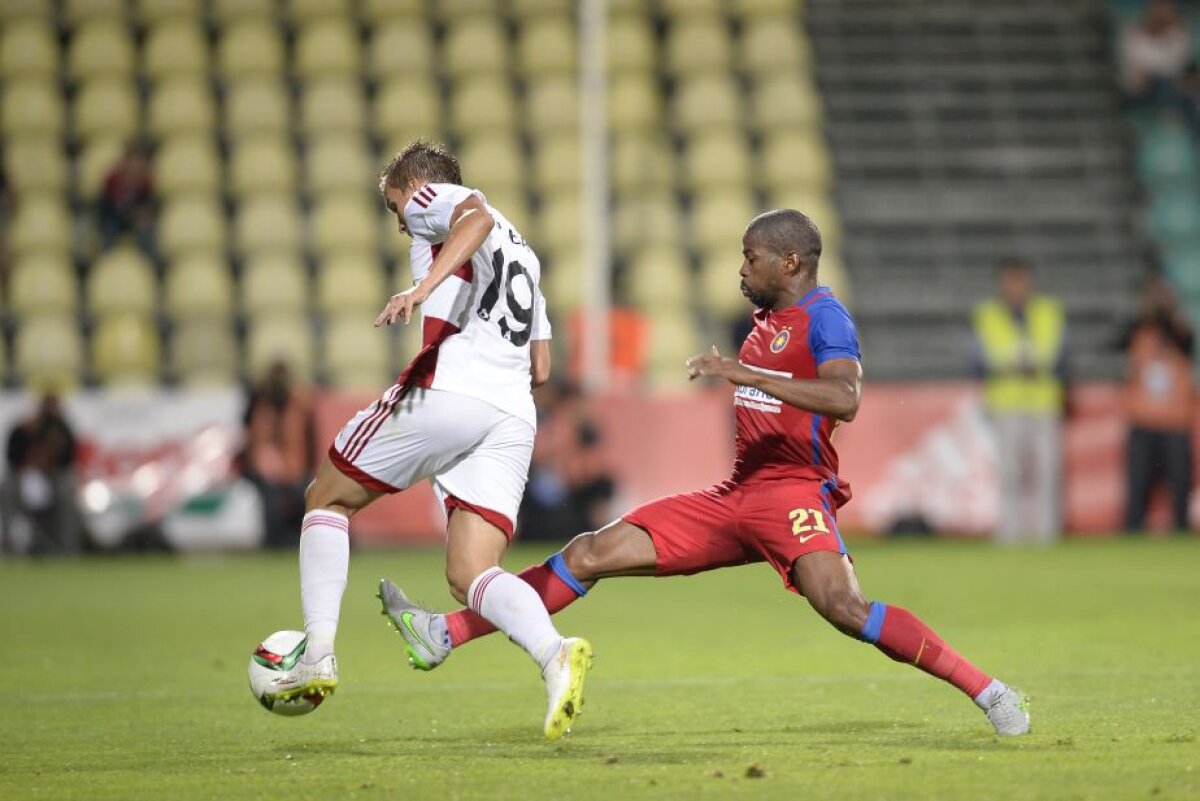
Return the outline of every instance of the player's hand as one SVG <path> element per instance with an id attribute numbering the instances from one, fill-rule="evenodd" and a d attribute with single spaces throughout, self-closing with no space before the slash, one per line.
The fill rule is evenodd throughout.
<path id="1" fill-rule="evenodd" d="M 739 379 L 747 372 L 745 367 L 735 360 L 721 355 L 714 344 L 707 353 L 697 355 L 687 360 L 686 365 L 690 381 L 702 376 L 713 376 L 725 379 L 735 383 L 742 383 Z"/>
<path id="2" fill-rule="evenodd" d="M 422 289 L 421 283 L 408 289 L 393 295 L 380 314 L 374 322 L 375 327 L 390 325 L 401 319 L 406 326 L 411 322 L 415 308 L 427 299 L 426 293 Z"/>

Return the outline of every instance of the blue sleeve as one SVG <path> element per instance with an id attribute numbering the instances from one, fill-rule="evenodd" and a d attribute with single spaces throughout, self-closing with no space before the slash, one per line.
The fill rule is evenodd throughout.
<path id="1" fill-rule="evenodd" d="M 857 360 L 861 359 L 856 330 L 853 322 L 848 312 L 840 302 L 830 298 L 828 302 L 818 303 L 810 310 L 809 345 L 818 366 L 831 359 L 846 358 Z"/>

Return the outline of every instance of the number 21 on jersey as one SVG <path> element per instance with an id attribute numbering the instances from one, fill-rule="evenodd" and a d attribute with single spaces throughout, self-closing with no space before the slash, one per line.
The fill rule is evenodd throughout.
<path id="1" fill-rule="evenodd" d="M 789 511 L 789 518 L 792 522 L 792 533 L 799 538 L 800 543 L 804 543 L 815 537 L 830 531 L 825 522 L 825 514 L 821 510 L 805 508 L 798 508 Z"/>

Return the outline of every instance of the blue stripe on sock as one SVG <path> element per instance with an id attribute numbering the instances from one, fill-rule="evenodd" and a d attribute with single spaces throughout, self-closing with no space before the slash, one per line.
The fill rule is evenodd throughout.
<path id="1" fill-rule="evenodd" d="M 571 573 L 565 563 L 562 553 L 558 552 L 551 556 L 546 562 L 547 566 L 580 597 L 586 596 L 588 591 Z"/>
<path id="2" fill-rule="evenodd" d="M 887 605 L 879 602 L 871 602 L 870 609 L 867 620 L 860 635 L 861 639 L 872 644 L 877 643 L 880 636 L 886 613 Z"/>

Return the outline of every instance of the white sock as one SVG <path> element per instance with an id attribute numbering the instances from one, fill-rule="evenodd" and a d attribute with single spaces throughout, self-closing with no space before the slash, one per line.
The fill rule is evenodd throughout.
<path id="1" fill-rule="evenodd" d="M 348 518 L 339 513 L 317 508 L 307 513 L 303 519 L 299 552 L 301 596 L 305 629 L 308 639 L 305 655 L 306 661 L 316 661 L 333 652 L 340 611 L 340 604 L 347 584 L 349 552 Z"/>
<path id="2" fill-rule="evenodd" d="M 998 679 L 993 679 L 987 687 L 978 695 L 974 698 L 974 702 L 982 709 L 986 711 L 994 699 L 1009 688 Z"/>
<path id="3" fill-rule="evenodd" d="M 562 639 L 550 620 L 550 616 L 537 592 L 523 580 L 499 567 L 494 567 L 478 575 L 471 584 L 467 592 L 468 606 L 503 632 L 515 643 L 528 652 L 542 669 L 548 664 L 557 651 Z"/>

